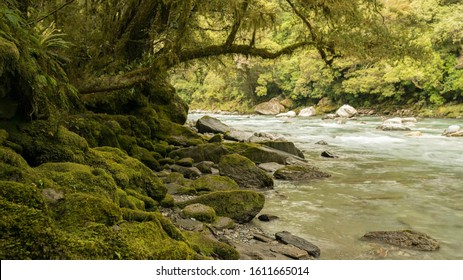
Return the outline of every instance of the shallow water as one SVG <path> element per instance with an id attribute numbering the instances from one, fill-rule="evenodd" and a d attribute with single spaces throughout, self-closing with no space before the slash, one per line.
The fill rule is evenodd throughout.
<path id="1" fill-rule="evenodd" d="M 279 133 L 294 143 L 305 153 L 306 159 L 332 174 L 331 178 L 301 183 L 277 181 L 274 190 L 266 191 L 266 204 L 261 213 L 277 215 L 281 219 L 268 223 L 254 221 L 269 233 L 285 230 L 305 238 L 321 248 L 323 259 L 463 259 L 463 138 L 449 138 L 441 136 L 443 130 L 453 124 L 463 125 L 463 120 L 441 119 L 421 119 L 411 129 L 421 131 L 424 135 L 417 137 L 406 136 L 407 132 L 377 130 L 376 126 L 382 122 L 380 118 L 364 117 L 341 124 L 316 118 L 304 118 L 284 119 L 266 116 L 212 115 L 232 127 L 246 131 Z M 367 231 L 411 229 L 427 233 L 441 242 L 441 248 L 435 252 L 423 252 L 400 249 L 358 240 Z M 328 159 L 320 157 L 320 153 L 325 150 L 335 153 L 340 158 Z M 324 140 L 330 145 L 326 146 L 314 144 L 320 140 Z M 189 119 L 197 119 L 203 115 L 191 114 Z"/>

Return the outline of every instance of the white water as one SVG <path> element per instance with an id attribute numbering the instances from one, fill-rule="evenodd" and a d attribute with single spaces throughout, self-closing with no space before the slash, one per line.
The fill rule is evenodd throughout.
<path id="1" fill-rule="evenodd" d="M 301 183 L 277 181 L 274 190 L 266 191 L 266 204 L 261 213 L 277 215 L 281 218 L 270 223 L 256 222 L 269 233 L 286 230 L 305 238 L 321 248 L 323 259 L 463 259 L 463 138 L 449 138 L 441 136 L 442 131 L 450 125 L 463 124 L 463 120 L 437 119 L 422 119 L 411 129 L 421 131 L 424 135 L 417 137 L 407 137 L 407 132 L 393 131 L 386 132 L 375 129 L 381 118 L 361 118 L 341 124 L 316 118 L 298 118 L 287 120 L 266 116 L 246 116 L 212 115 L 232 127 L 246 131 L 279 133 L 297 145 L 311 162 L 332 174 L 331 178 Z M 360 237 L 368 231 L 410 229 L 427 233 L 441 242 L 441 248 L 435 252 L 423 252 L 398 249 L 387 246 L 360 241 Z M 319 156 L 325 149 L 340 156 L 336 159 L 326 159 Z M 325 140 L 330 145 L 326 146 L 314 144 L 320 140 Z M 190 119 L 197 119 L 202 115 L 190 115 Z"/>

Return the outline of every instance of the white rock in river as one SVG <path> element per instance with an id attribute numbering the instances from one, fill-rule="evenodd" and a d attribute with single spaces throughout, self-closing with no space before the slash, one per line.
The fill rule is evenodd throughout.
<path id="1" fill-rule="evenodd" d="M 447 136 L 463 136 L 463 129 L 458 125 L 451 125 L 444 131 L 442 135 Z"/>
<path id="2" fill-rule="evenodd" d="M 345 104 L 339 108 L 336 112 L 336 116 L 337 114 L 339 117 L 348 118 L 352 117 L 357 114 L 357 110 L 351 106 L 346 104 Z"/>
<path id="3" fill-rule="evenodd" d="M 310 107 L 304 108 L 299 112 L 298 116 L 301 117 L 310 117 L 315 115 L 316 113 L 316 111 L 314 107 L 312 106 Z"/>
<path id="4" fill-rule="evenodd" d="M 277 114 L 276 117 L 296 117 L 297 114 L 293 111 L 287 111 L 289 112 Z"/>

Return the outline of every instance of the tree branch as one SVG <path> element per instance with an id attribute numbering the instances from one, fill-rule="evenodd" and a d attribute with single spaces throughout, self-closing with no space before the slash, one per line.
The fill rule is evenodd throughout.
<path id="1" fill-rule="evenodd" d="M 67 6 L 76 1 L 74 0 L 69 0 L 69 1 L 65 3 L 51 12 L 46 15 L 32 21 L 28 23 L 29 25 L 40 22 L 47 18 L 56 13 Z"/>
<path id="2" fill-rule="evenodd" d="M 207 47 L 181 51 L 176 61 L 166 60 L 162 63 L 159 61 L 154 65 L 164 64 L 164 68 L 170 68 L 180 63 L 196 59 L 229 54 L 240 54 L 250 56 L 260 57 L 264 59 L 274 59 L 283 55 L 287 55 L 292 53 L 296 50 L 309 45 L 311 43 L 303 41 L 289 45 L 275 52 L 272 52 L 263 48 L 257 48 L 247 45 L 234 45 L 228 46 L 224 44 L 222 45 L 212 45 Z M 85 85 L 77 88 L 81 94 L 95 93 L 100 92 L 107 92 L 129 88 L 147 81 L 151 78 L 151 73 L 153 73 L 152 67 L 145 67 L 125 74 L 100 78 L 89 82 L 87 80 Z"/>

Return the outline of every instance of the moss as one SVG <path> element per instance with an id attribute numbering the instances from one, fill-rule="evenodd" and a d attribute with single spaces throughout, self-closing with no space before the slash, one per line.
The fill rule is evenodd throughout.
<path id="1" fill-rule="evenodd" d="M 136 191 L 132 189 L 127 189 L 126 192 L 128 194 L 131 196 L 132 196 L 143 202 L 144 206 L 144 210 L 149 211 L 156 211 L 158 210 L 159 202 L 156 201 L 151 198 Z M 169 194 L 166 194 L 166 198 L 167 196 Z"/>
<path id="2" fill-rule="evenodd" d="M 8 148 L 0 147 L 0 180 L 32 183 L 35 179 L 35 175 L 34 171 L 30 168 L 25 159 L 14 151 Z"/>
<path id="3" fill-rule="evenodd" d="M 185 235 L 188 240 L 197 251 L 203 255 L 215 258 L 226 260 L 234 260 L 239 259 L 239 253 L 232 247 L 222 242 L 220 242 L 208 236 L 201 233 L 195 232 L 185 232 Z"/>
<path id="4" fill-rule="evenodd" d="M 133 196 L 127 194 L 124 190 L 120 189 L 117 189 L 117 192 L 118 200 L 117 200 L 119 207 L 124 208 L 128 208 L 138 210 L 145 210 L 145 205 L 143 201 Z"/>
<path id="5" fill-rule="evenodd" d="M 195 162 L 207 161 L 211 161 L 215 163 L 219 163 L 221 156 L 232 153 L 223 143 L 209 143 L 207 144 L 197 145 L 197 146 L 180 149 L 173 151 L 169 154 L 170 158 L 184 158 L 188 157 L 193 158 Z"/>
<path id="6" fill-rule="evenodd" d="M 11 141 L 21 146 L 22 150 L 22 155 L 31 166 L 37 166 L 43 163 L 50 162 L 73 162 L 84 163 L 85 155 L 88 150 L 88 144 L 85 139 L 52 121 L 47 121 L 39 120 L 28 123 L 20 123 L 10 126 L 8 131 L 10 136 Z"/>
<path id="7" fill-rule="evenodd" d="M 158 122 L 158 126 L 154 134 L 156 138 L 163 140 L 173 145 L 180 146 L 193 146 L 198 145 L 204 143 L 201 136 L 185 126 L 161 119 Z"/>
<path id="8" fill-rule="evenodd" d="M 217 216 L 214 209 L 211 207 L 197 203 L 195 204 L 187 205 L 182 211 L 182 215 L 186 218 L 192 218 L 202 222 L 212 223 L 216 220 Z"/>
<path id="9" fill-rule="evenodd" d="M 88 194 L 80 193 L 76 193 L 74 194 L 69 194 L 65 195 L 64 199 L 59 200 L 56 204 L 51 207 L 54 213 L 54 219 L 62 226 L 66 228 L 77 228 L 85 225 L 90 222 L 101 223 L 110 226 L 121 220 L 122 216 L 121 211 L 115 203 L 107 199 L 100 197 L 96 197 Z"/>
<path id="10" fill-rule="evenodd" d="M 225 176 L 215 175 L 204 175 L 197 179 L 193 182 L 192 187 L 198 192 L 204 192 L 219 191 L 239 189 L 238 184 L 234 180 L 230 178 Z"/>
<path id="11" fill-rule="evenodd" d="M 234 191 L 219 191 L 199 196 L 191 200 L 177 204 L 181 207 L 184 207 L 191 204 L 198 203 L 213 207 L 217 215 L 228 217 L 240 223 L 248 222 L 256 216 L 264 206 L 265 198 L 263 194 L 252 191 L 242 190 L 238 190 Z"/>
<path id="12" fill-rule="evenodd" d="M 174 206 L 175 204 L 173 197 L 169 194 L 166 194 L 165 198 L 160 202 L 162 207 L 170 208 Z"/>
<path id="13" fill-rule="evenodd" d="M 1 242 L 0 243 L 0 258 L 4 260 L 9 259 L 55 259 L 61 256 L 57 234 L 52 222 L 44 211 L 10 202 L 0 197 L 0 229 Z"/>
<path id="14" fill-rule="evenodd" d="M 140 193 L 145 194 L 155 200 L 160 201 L 165 197 L 167 190 L 163 183 L 157 177 L 152 170 L 151 170 L 138 160 L 128 156 L 127 154 L 116 148 L 106 147 L 92 148 L 89 153 L 89 164 L 92 166 L 102 168 L 110 173 L 118 186 L 124 189 L 133 189 Z"/>
<path id="15" fill-rule="evenodd" d="M 109 173 L 102 169 L 80 164 L 67 162 L 63 162 L 61 163 L 46 163 L 35 168 L 39 178 L 45 178 L 53 181 L 54 185 L 65 190 L 69 193 L 76 192 L 88 193 L 105 197 L 114 201 L 116 200 L 116 191 L 117 187 L 115 182 Z"/>
<path id="16" fill-rule="evenodd" d="M 43 197 L 40 191 L 36 186 L 32 185 L 28 185 L 20 183 L 14 182 L 4 181 L 0 181 L 0 196 L 11 202 L 33 208 L 44 210 L 46 207 Z"/>
<path id="17" fill-rule="evenodd" d="M 463 104 L 455 104 L 451 105 L 447 105 L 439 107 L 436 111 L 436 115 L 439 117 L 445 117 L 450 118 L 463 117 Z"/>
<path id="18" fill-rule="evenodd" d="M 130 152 L 130 155 L 135 158 L 139 160 L 147 166 L 153 170 L 160 171 L 161 169 L 159 162 L 155 159 L 155 152 L 151 152 L 145 148 L 140 147 L 136 145 L 134 146 L 133 146 Z"/>
<path id="19" fill-rule="evenodd" d="M 8 132 L 6 130 L 2 129 L 0 129 L 0 145 L 4 145 L 3 144 L 6 140 L 8 137 Z"/>

